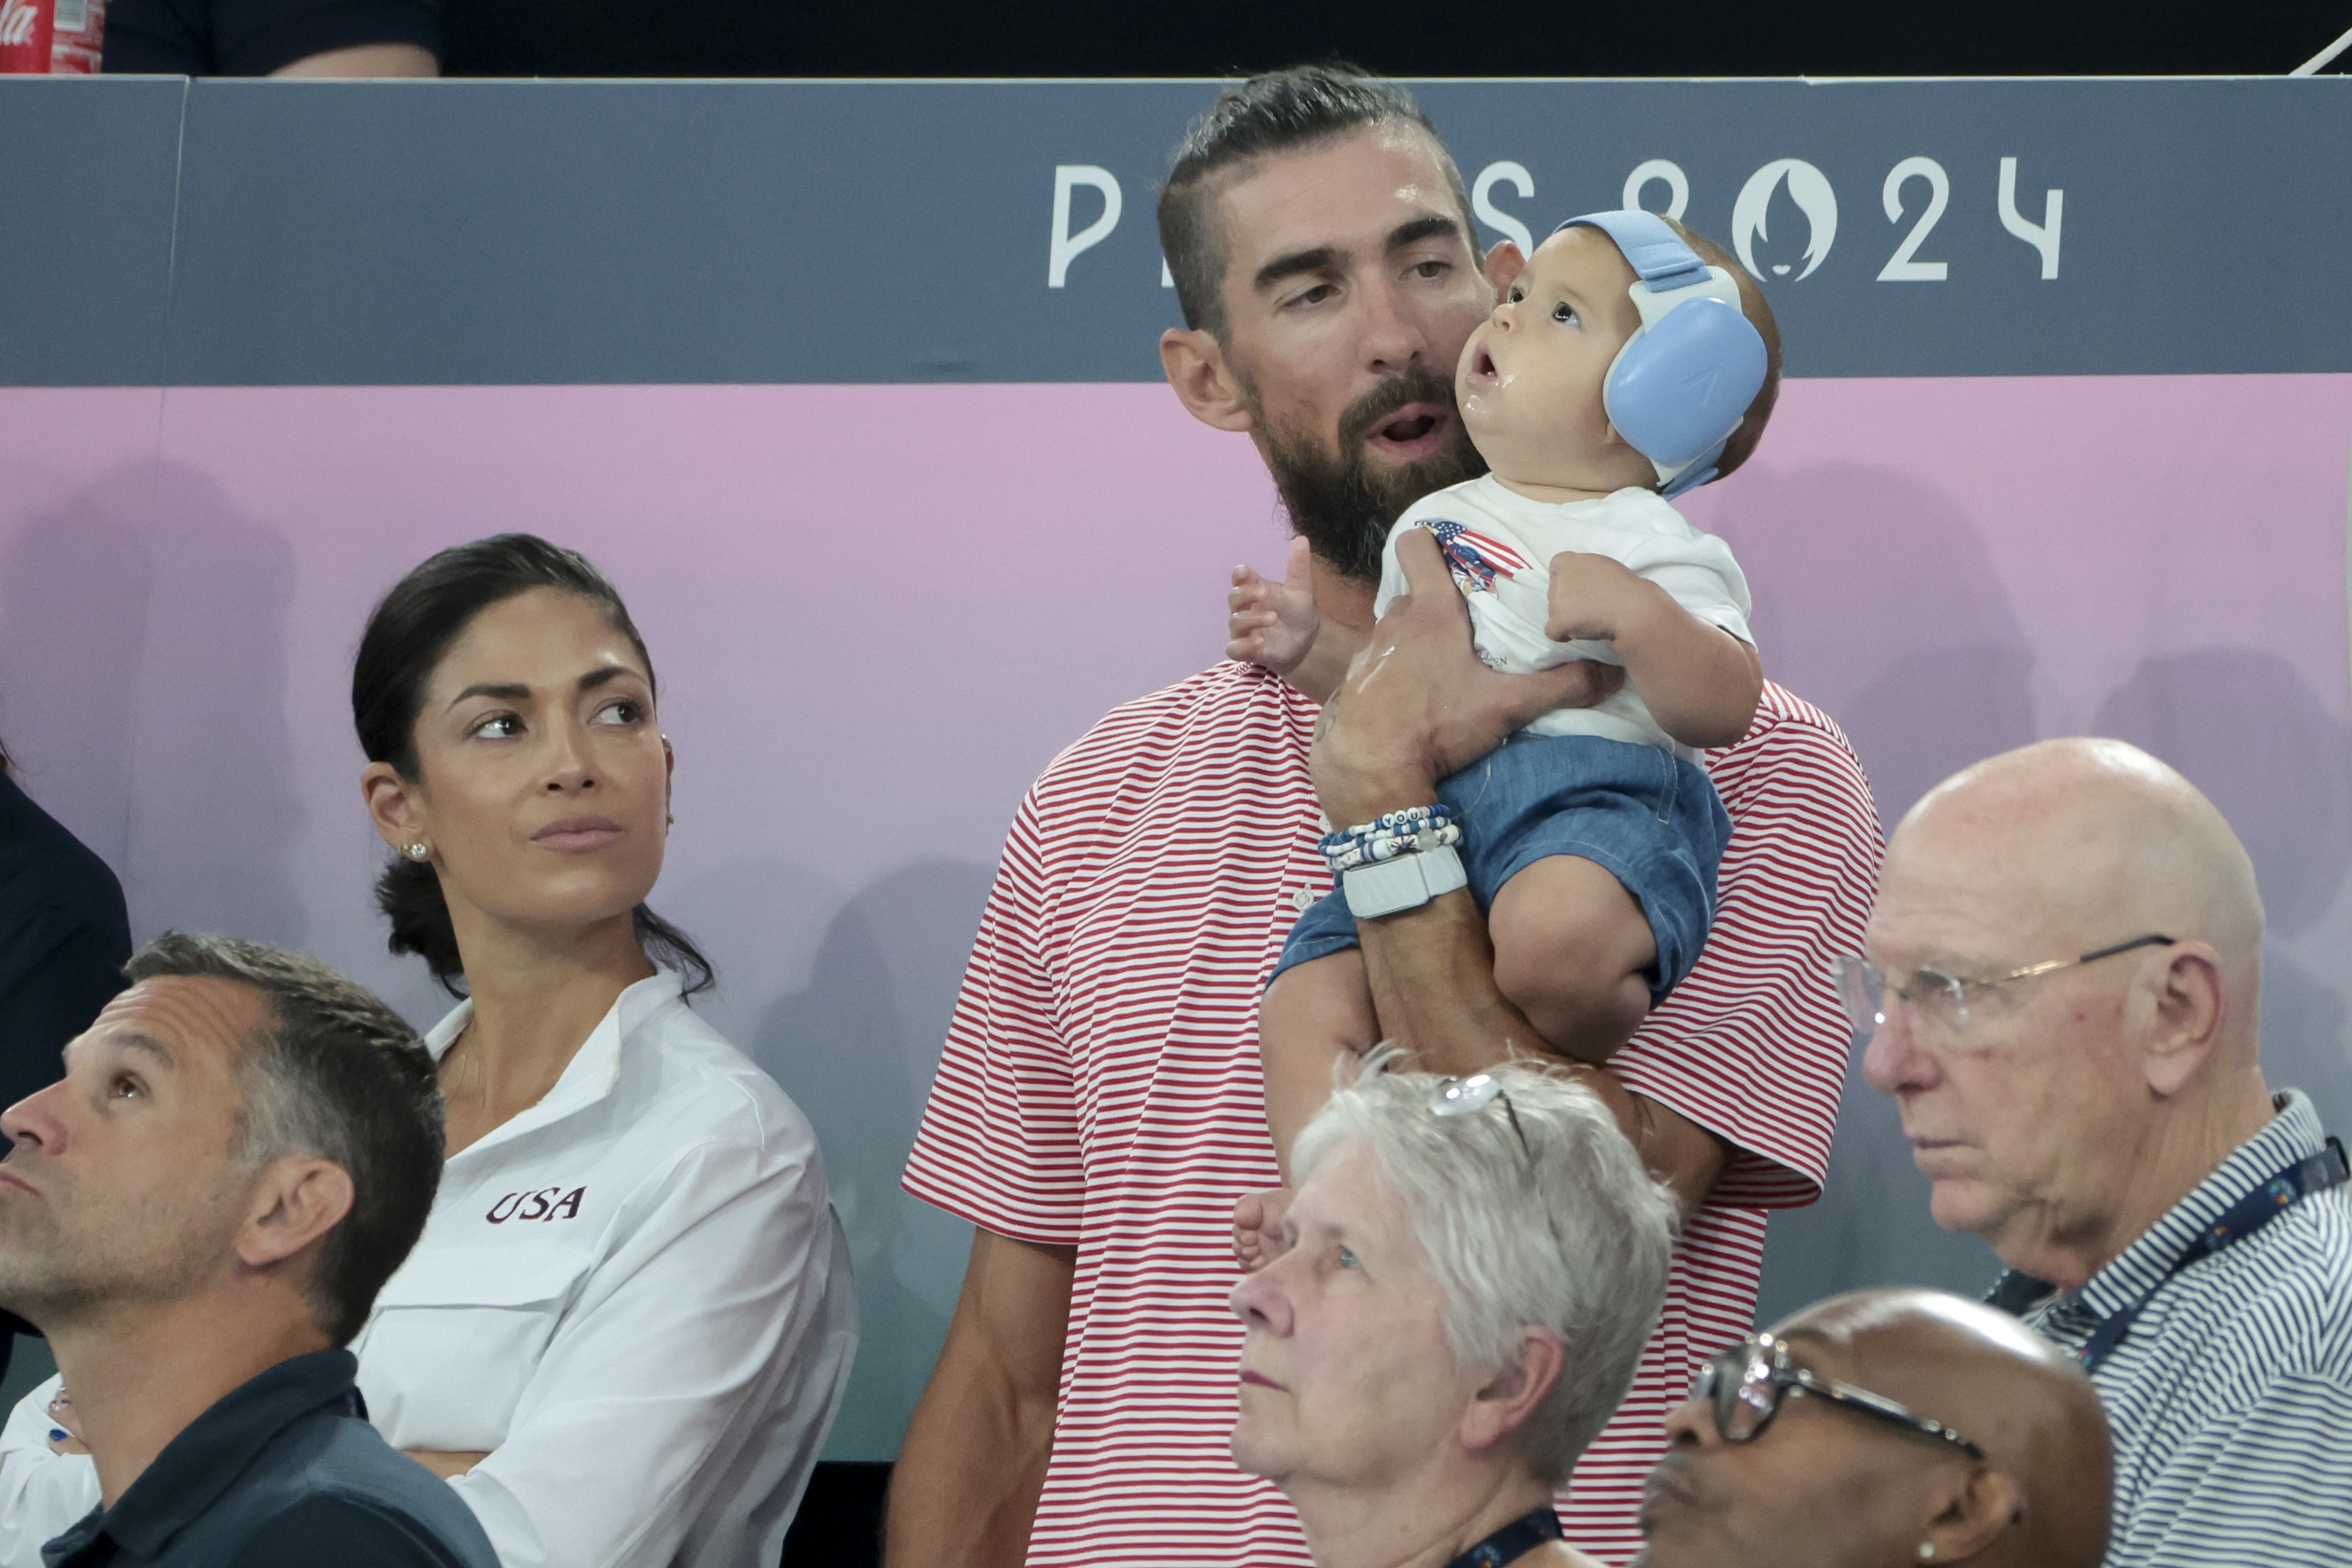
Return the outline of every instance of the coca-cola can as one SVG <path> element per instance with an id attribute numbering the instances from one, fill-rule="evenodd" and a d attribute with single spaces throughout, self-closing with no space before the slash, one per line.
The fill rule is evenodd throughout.
<path id="1" fill-rule="evenodd" d="M 96 74 L 100 70 L 106 0 L 6 0 L 0 4 L 0 74 Z"/>

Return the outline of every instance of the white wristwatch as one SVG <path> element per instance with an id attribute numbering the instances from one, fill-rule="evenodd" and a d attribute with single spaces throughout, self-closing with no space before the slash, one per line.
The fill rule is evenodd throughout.
<path id="1" fill-rule="evenodd" d="M 1341 879 L 1349 912 L 1358 918 L 1373 918 L 1422 905 L 1439 895 L 1466 887 L 1468 879 L 1455 847 L 1447 845 L 1346 871 Z"/>

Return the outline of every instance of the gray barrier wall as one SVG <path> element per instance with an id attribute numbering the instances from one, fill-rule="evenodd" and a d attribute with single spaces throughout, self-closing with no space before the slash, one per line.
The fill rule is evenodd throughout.
<path id="1" fill-rule="evenodd" d="M 1156 380 L 1155 334 L 1174 319 L 1150 221 L 1154 185 L 1184 124 L 1212 93 L 1201 83 L 344 83 L 17 79 L 1 82 L 0 385 L 1068 382 Z M 2340 305 L 2341 262 L 2352 243 L 2352 80 L 1427 83 L 1420 92 L 1475 189 L 1488 242 L 1636 197 L 1738 247 L 1773 290 L 1797 377 L 2352 371 L 2352 313 Z"/>

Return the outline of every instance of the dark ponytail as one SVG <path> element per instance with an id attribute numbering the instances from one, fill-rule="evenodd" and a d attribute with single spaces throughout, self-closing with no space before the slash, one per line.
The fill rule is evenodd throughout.
<path id="1" fill-rule="evenodd" d="M 614 588 L 582 555 L 528 534 L 506 534 L 441 551 L 414 570 L 388 592 L 371 616 L 355 658 L 352 697 L 357 737 L 369 761 L 389 763 L 404 781 L 420 775 L 414 729 L 434 670 L 476 616 L 491 606 L 535 589 L 552 588 L 587 601 L 629 638 L 653 681 L 653 666 L 641 637 Z M 424 958 L 433 975 L 452 995 L 462 996 L 463 964 L 437 874 L 428 863 L 395 856 L 376 882 L 376 903 L 390 921 L 389 949 Z M 688 996 L 711 986 L 714 968 L 688 936 L 641 904 L 632 912 L 637 940 L 651 959 L 684 972 Z"/>

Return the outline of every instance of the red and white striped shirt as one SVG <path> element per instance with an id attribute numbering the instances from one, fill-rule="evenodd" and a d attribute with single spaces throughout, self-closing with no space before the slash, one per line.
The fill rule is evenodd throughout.
<path id="1" fill-rule="evenodd" d="M 1230 1460 L 1242 1328 L 1228 1308 L 1234 1200 L 1280 1182 L 1264 1117 L 1255 1023 L 1259 995 L 1291 925 L 1332 881 L 1315 843 L 1324 828 L 1306 764 L 1318 707 L 1259 667 L 1228 663 L 1115 710 L 1047 768 L 1016 813 L 905 1178 L 908 1191 L 1000 1235 L 1077 1249 L 1053 1450 L 1028 1551 L 1030 1564 L 1307 1565 L 1305 1542 L 1287 1500 Z M 1769 683 L 1748 737 L 1707 761 L 1735 827 L 1719 874 L 1718 916 L 1698 966 L 1611 1063 L 1628 1086 L 1723 1135 L 1740 1151 L 1678 1243 L 1664 1310 L 1624 1406 L 1580 1465 L 1561 1506 L 1571 1542 L 1610 1562 L 1635 1552 L 1641 1483 L 1665 1447 L 1661 1420 L 1706 1355 L 1748 1331 L 1760 1272 L 1766 1210 L 1818 1197 L 1846 1065 L 1849 1027 L 1827 976 L 1830 957 L 1858 947 L 1881 854 L 1879 826 L 1858 761 L 1834 723 Z"/>

